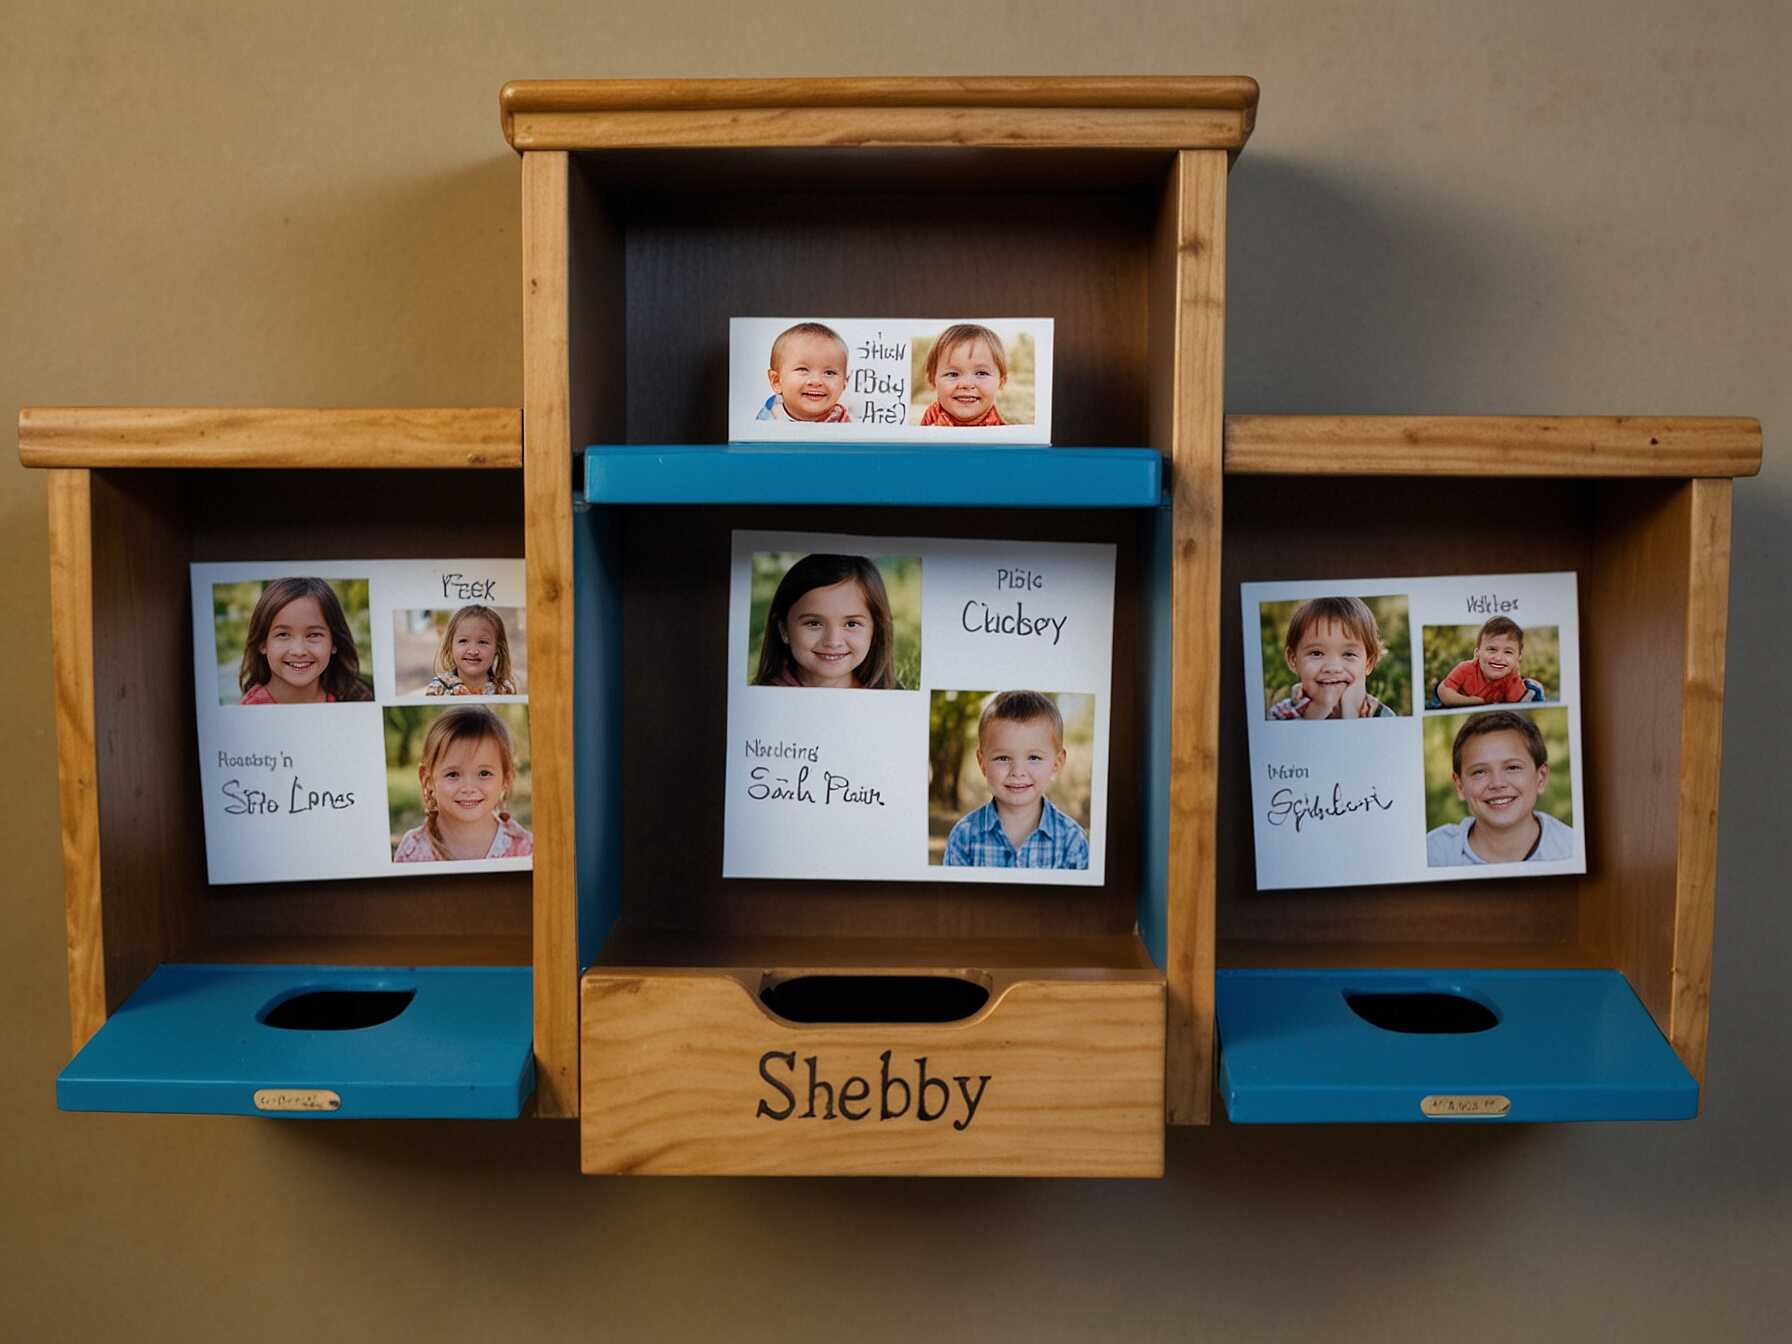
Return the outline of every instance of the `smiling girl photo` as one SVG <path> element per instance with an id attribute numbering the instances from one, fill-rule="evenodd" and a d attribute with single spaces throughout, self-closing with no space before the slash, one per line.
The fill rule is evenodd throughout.
<path id="1" fill-rule="evenodd" d="M 213 590 L 214 624 L 222 664 L 224 648 L 240 648 L 233 686 L 220 685 L 220 702 L 247 705 L 290 705 L 366 701 L 373 698 L 372 687 L 361 673 L 360 644 L 368 640 L 367 581 L 288 576 L 270 581 L 215 585 Z M 254 605 L 245 618 L 241 612 L 253 596 Z"/>

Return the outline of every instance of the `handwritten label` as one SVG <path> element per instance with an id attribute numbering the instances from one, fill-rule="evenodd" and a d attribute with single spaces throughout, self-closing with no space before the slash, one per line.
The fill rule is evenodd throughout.
<path id="1" fill-rule="evenodd" d="M 259 816 L 285 813 L 293 816 L 315 811 L 341 811 L 355 807 L 356 799 L 353 792 L 309 788 L 295 775 L 284 795 L 248 786 L 234 778 L 224 781 L 219 790 L 228 801 L 223 811 L 228 816 Z"/>
<path id="2" fill-rule="evenodd" d="M 824 1077 L 817 1055 L 804 1056 L 800 1071 L 796 1052 L 767 1051 L 759 1058 L 758 1073 L 770 1091 L 758 1101 L 754 1116 L 780 1122 L 791 1119 L 864 1121 L 874 1117 L 880 1123 L 911 1115 L 920 1122 L 931 1123 L 950 1118 L 953 1131 L 964 1132 L 971 1125 L 993 1075 L 930 1075 L 928 1056 L 914 1057 L 915 1072 L 911 1078 L 903 1064 L 892 1070 L 893 1050 L 882 1051 L 873 1105 L 873 1080 L 853 1073 L 836 1083 Z"/>
<path id="3" fill-rule="evenodd" d="M 855 784 L 846 776 L 822 769 L 819 783 L 813 780 L 814 771 L 806 764 L 791 774 L 775 774 L 766 766 L 755 766 L 748 772 L 747 796 L 756 801 L 790 801 L 820 805 L 848 804 L 882 807 L 886 805 L 881 789 L 869 785 Z"/>
<path id="4" fill-rule="evenodd" d="M 270 1088 L 257 1090 L 253 1095 L 253 1103 L 257 1110 L 268 1112 L 334 1112 L 341 1108 L 342 1102 L 338 1093 L 324 1089 L 286 1089 Z"/>
<path id="5" fill-rule="evenodd" d="M 1502 1117 L 1510 1113 L 1511 1103 L 1508 1097 L 1496 1094 L 1477 1095 L 1436 1094 L 1423 1097 L 1420 1104 L 1422 1115 L 1435 1118 Z"/>
<path id="6" fill-rule="evenodd" d="M 1267 815 L 1268 824 L 1280 827 L 1292 819 L 1295 832 L 1299 833 L 1306 822 L 1334 818 L 1343 818 L 1359 813 L 1370 815 L 1376 810 L 1385 811 L 1393 807 L 1393 800 L 1383 800 L 1372 786 L 1364 796 L 1347 798 L 1343 796 L 1340 784 L 1334 784 L 1330 801 L 1320 794 L 1298 795 L 1288 788 L 1278 789 L 1272 796 Z"/>

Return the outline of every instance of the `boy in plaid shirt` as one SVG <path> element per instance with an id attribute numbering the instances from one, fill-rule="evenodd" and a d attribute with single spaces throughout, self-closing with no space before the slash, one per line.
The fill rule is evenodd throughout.
<path id="1" fill-rule="evenodd" d="M 997 693 L 986 702 L 979 724 L 978 765 L 990 787 L 992 800 L 958 820 L 948 836 L 944 860 L 945 865 L 1020 868 L 1088 869 L 1090 848 L 1082 827 L 1043 796 L 1065 763 L 1062 716 L 1053 698 L 1036 691 L 1016 690 Z"/>

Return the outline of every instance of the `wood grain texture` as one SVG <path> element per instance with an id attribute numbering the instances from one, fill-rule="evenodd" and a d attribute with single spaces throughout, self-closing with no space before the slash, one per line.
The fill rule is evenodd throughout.
<path id="1" fill-rule="evenodd" d="M 763 971 L 615 970 L 590 971 L 583 980 L 581 1166 L 587 1173 L 728 1174 L 1159 1176 L 1163 1168 L 1163 984 L 1156 972 L 1111 972 L 1075 979 L 989 974 L 990 1002 L 970 1019 L 947 1024 L 797 1025 L 771 1015 L 755 998 Z M 892 1091 L 889 1120 L 880 1113 L 881 1056 L 888 1051 L 892 1071 L 916 1086 L 918 1057 L 949 1091 L 946 1117 L 924 1121 Z M 810 1096 L 807 1059 L 839 1094 L 851 1075 L 868 1080 L 868 1100 L 847 1092 L 851 1104 L 868 1108 L 864 1119 L 826 1118 L 827 1098 L 818 1092 L 815 1118 L 803 1118 Z M 789 1080 L 795 1106 L 785 1120 L 759 1113 L 762 1100 L 778 1111 L 784 1098 L 767 1084 L 762 1066 Z M 979 1100 L 973 1115 L 961 1095 L 957 1077 Z M 788 1053 L 792 1074 L 768 1052 Z M 928 1090 L 933 1110 L 941 1094 Z"/>
<path id="2" fill-rule="evenodd" d="M 102 917 L 94 695 L 90 473 L 83 469 L 52 470 L 47 482 L 51 629 L 67 935 L 68 992 L 71 1052 L 77 1052 L 106 1019 L 104 932 Z"/>
<path id="3" fill-rule="evenodd" d="M 39 407 L 22 409 L 19 418 L 20 459 L 27 467 L 462 468 L 515 468 L 521 464 L 521 422 L 516 408 L 428 409 L 259 409 L 200 407 Z"/>
<path id="4" fill-rule="evenodd" d="M 934 77 L 528 80 L 507 82 L 500 91 L 500 110 L 504 117 L 536 113 L 810 107 L 938 107 L 942 106 L 1251 109 L 1259 102 L 1259 86 L 1253 78 L 1239 76 Z"/>
<path id="5" fill-rule="evenodd" d="M 1229 415 L 1225 424 L 1225 471 L 1237 475 L 1604 477 L 1728 477 L 1756 475 L 1762 460 L 1762 435 L 1758 420 L 1721 417 L 1531 417 Z"/>
<path id="6" fill-rule="evenodd" d="M 1215 804 L 1221 647 L 1216 639 L 1219 624 L 1227 156 L 1217 151 L 1181 153 L 1165 192 L 1153 254 L 1151 293 L 1154 359 L 1150 438 L 1170 462 L 1172 495 L 1172 717 L 1167 951 L 1168 1005 L 1166 1076 L 1167 1119 L 1176 1124 L 1207 1124 L 1211 1106 L 1214 1036 Z"/>
<path id="7" fill-rule="evenodd" d="M 666 111 L 603 111 L 517 114 L 509 124 L 509 140 L 518 151 L 651 148 L 903 146 L 960 147 L 1096 147 L 1173 149 L 1183 146 L 1236 150 L 1248 140 L 1252 123 L 1250 111 L 1224 109 L 1002 108 L 944 106 L 936 107 L 743 108 Z"/>
<path id="8" fill-rule="evenodd" d="M 1602 964 L 1620 969 L 1669 1039 L 1673 1034 L 1676 927 L 1679 919 L 1681 846 L 1690 808 L 1715 825 L 1715 741 L 1693 744 L 1693 757 L 1687 756 L 1691 581 L 1694 572 L 1692 482 L 1605 482 L 1595 493 L 1594 555 L 1582 592 L 1583 788 L 1590 816 L 1587 876 L 1579 886 L 1580 937 Z M 1683 797 L 1682 779 L 1705 753 L 1714 762 L 1709 800 Z M 1595 688 L 1623 685 L 1622 696 L 1600 696 Z"/>
<path id="9" fill-rule="evenodd" d="M 619 927 L 605 944 L 600 964 L 608 966 L 699 967 L 759 967 L 798 966 L 910 968 L 975 967 L 985 969 L 1042 969 L 1058 975 L 1107 970 L 1154 970 L 1153 963 L 1136 934 L 1096 937 L 937 938 L 872 934 L 802 935 L 780 934 L 726 936 Z"/>
<path id="10" fill-rule="evenodd" d="M 1680 803 L 1669 1023 L 1666 1033 L 1690 1071 L 1703 1084 L 1706 1064 L 1716 888 L 1718 815 L 1733 486 L 1729 480 L 1695 480 L 1689 483 L 1689 566 L 1679 781 Z"/>
<path id="11" fill-rule="evenodd" d="M 525 155 L 522 176 L 524 328 L 524 477 L 535 808 L 533 898 L 535 1051 L 537 1067 L 536 1115 L 570 1116 L 578 1113 L 578 1030 L 573 699 L 572 447 L 569 436 L 568 289 L 568 158 L 563 153 Z"/>

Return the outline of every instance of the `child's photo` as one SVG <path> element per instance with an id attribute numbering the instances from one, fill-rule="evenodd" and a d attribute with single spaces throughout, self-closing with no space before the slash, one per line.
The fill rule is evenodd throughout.
<path id="1" fill-rule="evenodd" d="M 918 556 L 877 556 L 767 552 L 752 556 L 747 679 L 754 686 L 892 690 L 912 689 L 920 685 L 921 563 Z"/>
<path id="2" fill-rule="evenodd" d="M 1568 713 L 1567 708 L 1531 710 L 1502 709 L 1426 716 L 1422 724 L 1426 773 L 1426 863 L 1431 867 L 1544 862 L 1576 857 Z"/>
<path id="3" fill-rule="evenodd" d="M 830 325 L 807 320 L 786 328 L 774 339 L 769 353 L 767 374 L 770 390 L 755 418 L 762 421 L 786 421 L 810 423 L 844 423 L 852 419 L 842 398 L 846 388 L 849 351 L 845 341 Z"/>
<path id="4" fill-rule="evenodd" d="M 1015 689 L 1002 691 L 935 690 L 930 697 L 928 832 L 930 865 L 1052 869 L 1089 868 L 1095 703 L 1094 695 Z"/>
<path id="5" fill-rule="evenodd" d="M 394 693 L 400 697 L 518 696 L 527 694 L 525 608 L 471 604 L 452 608 L 395 610 L 394 614 Z"/>
<path id="6" fill-rule="evenodd" d="M 1035 416 L 1035 346 L 1031 334 L 1016 330 L 1005 335 L 990 326 L 958 322 L 936 334 L 917 337 L 912 345 L 911 420 L 922 426 L 973 428 L 1033 424 Z"/>
<path id="7" fill-rule="evenodd" d="M 389 707 L 383 710 L 392 860 L 393 864 L 527 858 L 532 855 L 530 761 L 527 706 L 516 703 Z"/>
<path id="8" fill-rule="evenodd" d="M 1264 713 L 1272 721 L 1409 717 L 1412 704 L 1409 601 L 1402 596 L 1327 596 L 1259 604 Z"/>
<path id="9" fill-rule="evenodd" d="M 1561 684 L 1559 627 L 1553 624 L 1526 628 L 1504 615 L 1493 617 L 1481 625 L 1423 626 L 1424 707 L 1430 710 L 1559 701 Z"/>
<path id="10" fill-rule="evenodd" d="M 367 579 L 290 577 L 211 585 L 219 705 L 287 705 L 366 701 L 373 699 L 371 682 L 362 665 L 372 657 Z"/>

